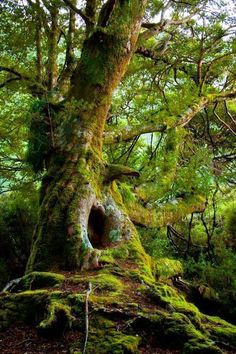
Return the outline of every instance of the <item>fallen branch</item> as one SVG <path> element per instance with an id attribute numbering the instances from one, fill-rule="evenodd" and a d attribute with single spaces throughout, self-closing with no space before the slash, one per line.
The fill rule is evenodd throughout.
<path id="1" fill-rule="evenodd" d="M 88 340 L 89 324 L 88 311 L 88 307 L 89 295 L 91 294 L 92 290 L 92 285 L 90 281 L 89 284 L 89 288 L 86 294 L 85 307 L 85 340 L 84 344 L 83 353 L 84 354 L 86 353 L 86 349 Z"/>

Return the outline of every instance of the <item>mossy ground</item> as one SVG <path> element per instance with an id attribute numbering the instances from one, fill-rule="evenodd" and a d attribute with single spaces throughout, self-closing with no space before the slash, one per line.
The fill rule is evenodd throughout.
<path id="1" fill-rule="evenodd" d="M 164 279 L 154 282 L 153 278 L 145 279 L 142 274 L 138 277 L 138 270 L 131 265 L 124 270 L 122 260 L 119 265 L 113 262 L 104 264 L 103 268 L 78 274 L 70 273 L 57 274 L 53 273 L 32 273 L 23 278 L 21 283 L 22 289 L 18 285 L 17 292 L 11 293 L 1 293 L 0 302 L 0 322 L 1 336 L 0 347 L 3 354 L 13 353 L 5 340 L 9 334 L 9 328 L 24 326 L 30 326 L 30 331 L 25 330 L 24 339 L 19 341 L 23 350 L 18 353 L 25 352 L 24 343 L 28 343 L 32 353 L 36 353 L 27 338 L 34 331 L 33 342 L 44 343 L 47 347 L 55 344 L 54 338 L 57 338 L 58 343 L 64 343 L 65 353 L 78 354 L 83 352 L 85 333 L 85 301 L 89 283 L 92 283 L 92 291 L 89 297 L 89 335 L 86 353 L 94 353 L 94 347 L 97 354 L 116 353 L 178 353 L 233 353 L 236 349 L 236 327 L 217 317 L 210 317 L 200 312 L 197 307 L 186 301 L 184 294 Z M 32 279 L 38 279 L 33 283 Z"/>

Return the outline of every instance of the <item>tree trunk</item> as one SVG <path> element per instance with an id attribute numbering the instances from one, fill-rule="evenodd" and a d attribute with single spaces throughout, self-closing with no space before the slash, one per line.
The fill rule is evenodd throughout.
<path id="1" fill-rule="evenodd" d="M 138 0 L 128 1 L 118 1 L 111 9 L 105 7 L 100 16 L 99 24 L 94 32 L 85 40 L 80 61 L 72 77 L 71 88 L 67 102 L 57 108 L 57 113 L 53 115 L 49 113 L 48 117 L 51 130 L 51 146 L 46 155 L 45 161 L 47 172 L 43 179 L 41 193 L 41 204 L 38 224 L 35 231 L 33 246 L 27 268 L 28 272 L 35 270 L 92 268 L 97 267 L 100 249 L 110 247 L 115 247 L 132 236 L 133 226 L 125 212 L 117 203 L 111 195 L 106 165 L 102 158 L 102 150 L 104 126 L 111 101 L 113 91 L 117 86 L 126 70 L 130 59 L 134 51 L 145 5 L 146 0 Z"/>

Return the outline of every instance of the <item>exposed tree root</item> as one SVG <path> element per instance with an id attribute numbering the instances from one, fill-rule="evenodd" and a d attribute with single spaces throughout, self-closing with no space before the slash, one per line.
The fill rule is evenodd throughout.
<path id="1" fill-rule="evenodd" d="M 121 261 L 120 266 L 106 263 L 102 269 L 78 274 L 66 273 L 62 275 L 50 273 L 39 273 L 25 276 L 14 293 L 1 293 L 0 302 L 0 326 L 2 341 L 6 345 L 4 338 L 12 326 L 29 326 L 38 333 L 38 337 L 32 337 L 23 336 L 18 340 L 19 348 L 23 347 L 28 339 L 28 345 L 33 347 L 35 341 L 45 340 L 49 348 L 56 336 L 58 343 L 64 343 L 66 338 L 71 338 L 62 347 L 67 353 L 74 354 L 84 353 L 88 354 L 93 353 L 96 347 L 96 354 L 117 353 L 175 353 L 194 354 L 198 353 L 211 354 L 234 353 L 236 345 L 236 327 L 219 318 L 206 315 L 200 312 L 196 306 L 186 300 L 184 292 L 176 288 L 167 280 L 157 281 L 147 277 L 145 282 L 139 275 L 138 271 L 127 264 L 125 268 Z M 0 350 L 5 354 L 13 354 L 4 347 Z M 25 290 L 31 284 L 34 290 Z M 88 307 L 91 308 L 90 316 Z"/>

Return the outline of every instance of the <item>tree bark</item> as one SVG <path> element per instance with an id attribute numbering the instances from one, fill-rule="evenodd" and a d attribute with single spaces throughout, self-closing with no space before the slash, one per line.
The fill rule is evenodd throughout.
<path id="1" fill-rule="evenodd" d="M 133 226 L 127 215 L 111 194 L 105 164 L 102 158 L 102 151 L 104 127 L 113 92 L 119 83 L 126 69 L 135 48 L 146 0 L 116 1 L 109 13 L 104 14 L 106 18 L 106 25 L 101 17 L 100 21 L 103 25 L 97 27 L 95 31 L 85 40 L 80 60 L 72 76 L 69 98 L 66 103 L 57 108 L 57 112 L 53 117 L 53 133 L 54 141 L 45 159 L 47 173 L 44 177 L 41 190 L 41 204 L 38 224 L 35 231 L 33 246 L 27 267 L 27 273 L 33 270 L 66 269 L 87 269 L 99 266 L 98 261 L 101 248 L 114 247 L 131 238 Z"/>

